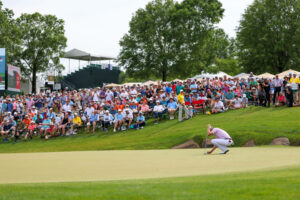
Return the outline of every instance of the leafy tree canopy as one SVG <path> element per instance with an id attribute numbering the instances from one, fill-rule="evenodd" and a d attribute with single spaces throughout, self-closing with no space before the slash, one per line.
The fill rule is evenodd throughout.
<path id="1" fill-rule="evenodd" d="M 264 72 L 277 73 L 290 68 L 300 70 L 300 0 L 255 0 L 253 4 L 248 7 L 244 13 L 237 32 L 237 40 L 238 54 L 240 63 L 247 72 L 253 71 L 253 72 L 258 74 Z"/>
<path id="2" fill-rule="evenodd" d="M 172 0 L 154 0 L 146 5 L 145 9 L 138 9 L 130 22 L 130 28 L 129 33 L 125 35 L 120 41 L 121 51 L 118 58 L 119 63 L 126 68 L 126 73 L 133 77 L 146 78 L 153 74 L 156 77 L 161 77 L 163 81 L 167 81 L 167 76 L 172 77 L 185 77 L 192 74 L 198 73 L 205 69 L 214 61 L 216 56 L 213 45 L 214 25 L 222 19 L 223 11 L 222 6 L 220 2 L 216 0 L 184 0 L 179 3 Z"/>
<path id="3" fill-rule="evenodd" d="M 63 65 L 60 65 L 59 58 L 63 56 L 64 51 L 66 44 L 67 39 L 64 35 L 65 32 L 64 27 L 64 21 L 52 15 L 42 15 L 38 13 L 31 14 L 22 14 L 16 21 L 17 25 L 20 29 L 22 33 L 20 38 L 21 40 L 21 50 L 16 58 L 18 61 L 18 66 L 21 66 L 23 73 L 28 76 L 32 76 L 32 92 L 35 93 L 36 89 L 36 73 L 43 72 L 53 70 L 57 70 L 59 71 L 63 69 Z"/>

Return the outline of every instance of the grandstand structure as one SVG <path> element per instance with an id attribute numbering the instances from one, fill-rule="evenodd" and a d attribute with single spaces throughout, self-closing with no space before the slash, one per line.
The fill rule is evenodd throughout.
<path id="1" fill-rule="evenodd" d="M 89 64 L 87 66 L 70 73 L 63 77 L 61 84 L 62 84 L 62 88 L 69 87 L 67 88 L 74 89 L 86 88 L 101 87 L 105 83 L 119 83 L 120 67 L 116 66 L 112 66 L 111 64 L 95 64 L 91 63 L 92 61 L 113 60 L 116 58 L 100 55 L 96 55 L 76 49 L 72 49 L 71 51 L 66 52 L 64 58 L 71 59 L 79 60 L 88 61 Z M 70 65 L 69 68 L 70 70 Z"/>

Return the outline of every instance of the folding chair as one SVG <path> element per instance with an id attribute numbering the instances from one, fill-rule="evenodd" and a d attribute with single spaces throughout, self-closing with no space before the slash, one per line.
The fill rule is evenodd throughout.
<path id="1" fill-rule="evenodd" d="M 205 111 L 205 100 L 196 100 L 198 101 L 194 101 L 192 102 L 193 106 L 193 109 L 197 110 L 195 111 L 202 109 L 202 112 L 204 115 Z"/>

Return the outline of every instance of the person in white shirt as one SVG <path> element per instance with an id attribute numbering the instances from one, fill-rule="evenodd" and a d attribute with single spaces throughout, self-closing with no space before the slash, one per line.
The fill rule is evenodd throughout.
<path id="1" fill-rule="evenodd" d="M 155 105 L 153 110 L 155 117 L 155 124 L 158 124 L 158 120 L 162 118 L 162 114 L 165 109 L 161 104 L 160 106 L 160 101 L 156 101 L 156 105 Z"/>
<path id="2" fill-rule="evenodd" d="M 104 115 L 103 118 L 102 123 L 103 131 L 107 132 L 108 130 L 108 126 L 109 128 L 110 124 L 111 126 L 114 119 L 112 115 L 110 114 L 108 110 L 106 110 Z"/>
<path id="3" fill-rule="evenodd" d="M 87 116 L 89 117 L 94 113 L 94 109 L 90 103 L 89 105 L 85 110 Z"/>
<path id="4" fill-rule="evenodd" d="M 107 101 L 111 102 L 113 99 L 114 95 L 112 91 L 108 90 L 107 89 L 106 96 L 106 101 Z"/>
<path id="5" fill-rule="evenodd" d="M 126 124 L 127 122 L 128 128 L 129 130 L 133 119 L 133 114 L 128 110 L 130 109 L 126 109 L 124 114 L 122 115 L 124 116 L 123 119 L 123 124 Z"/>
<path id="6" fill-rule="evenodd" d="M 278 73 L 275 78 L 274 80 L 273 78 L 272 84 L 273 82 L 274 89 L 273 104 L 274 106 L 276 101 L 277 104 L 278 97 L 281 91 L 281 87 L 283 86 L 283 81 L 279 78 Z"/>
<path id="7" fill-rule="evenodd" d="M 131 96 L 136 96 L 137 94 L 137 92 L 135 88 L 133 86 L 130 90 L 130 92 L 129 92 Z"/>
<path id="8" fill-rule="evenodd" d="M 129 97 L 129 94 L 124 90 L 126 89 L 123 89 L 120 95 L 120 98 L 123 100 Z"/>
<path id="9" fill-rule="evenodd" d="M 235 99 L 233 100 L 232 101 L 230 105 L 228 106 L 234 109 L 239 109 L 243 107 L 243 103 L 241 97 L 240 99 L 238 95 L 235 95 Z"/>
<path id="10" fill-rule="evenodd" d="M 219 113 L 224 111 L 224 105 L 222 101 L 221 102 L 219 97 L 216 97 L 215 102 L 212 109 L 212 113 Z"/>

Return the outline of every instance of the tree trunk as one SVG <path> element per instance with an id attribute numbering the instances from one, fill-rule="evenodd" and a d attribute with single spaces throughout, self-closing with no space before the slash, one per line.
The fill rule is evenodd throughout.
<path id="1" fill-rule="evenodd" d="M 167 67 L 167 61 L 165 60 L 163 61 L 162 76 L 162 81 L 165 82 L 166 82 L 167 78 L 167 69 L 166 71 Z"/>
<path id="2" fill-rule="evenodd" d="M 37 72 L 36 68 L 38 67 L 34 66 L 33 65 L 32 78 L 32 83 L 31 81 L 32 85 L 32 93 L 36 93 L 36 70 Z"/>
<path id="3" fill-rule="evenodd" d="M 165 82 L 166 82 L 167 76 L 165 69 L 162 73 L 162 81 Z"/>

